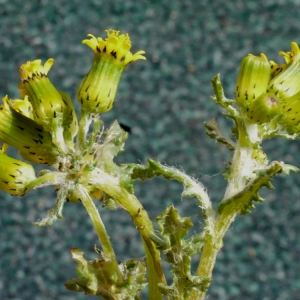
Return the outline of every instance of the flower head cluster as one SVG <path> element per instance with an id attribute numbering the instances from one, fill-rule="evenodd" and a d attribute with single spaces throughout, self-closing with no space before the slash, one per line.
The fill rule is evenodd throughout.
<path id="1" fill-rule="evenodd" d="M 67 189 L 65 196 L 73 201 L 78 200 L 75 187 L 79 177 L 85 172 L 85 168 L 95 168 L 95 161 L 97 141 L 99 133 L 100 121 L 96 121 L 90 115 L 106 112 L 112 108 L 119 81 L 125 67 L 130 63 L 139 59 L 146 59 L 143 55 L 144 51 L 139 51 L 133 55 L 130 51 L 131 43 L 129 34 L 122 34 L 118 31 L 107 30 L 107 38 L 103 39 L 89 35 L 90 39 L 82 41 L 93 49 L 95 54 L 94 60 L 90 71 L 80 84 L 78 90 L 78 98 L 82 108 L 81 122 L 78 122 L 71 98 L 67 93 L 58 91 L 49 78 L 48 74 L 54 63 L 54 59 L 50 58 L 43 64 L 40 59 L 27 62 L 20 67 L 20 83 L 18 87 L 21 91 L 21 99 L 9 99 L 8 95 L 3 98 L 3 103 L 0 107 L 0 140 L 5 144 L 0 150 L 0 162 L 2 174 L 0 178 L 0 188 L 14 195 L 23 195 L 27 190 L 26 185 L 36 178 L 32 166 L 24 162 L 9 157 L 5 152 L 8 144 L 18 149 L 21 156 L 28 161 L 55 167 L 58 172 L 66 172 L 60 186 L 55 175 L 47 177 L 47 185 L 52 179 L 52 183 L 59 193 L 60 188 Z M 102 192 L 88 185 L 86 189 L 91 197 L 101 197 Z M 94 131 L 88 138 L 89 128 L 93 119 L 94 121 Z M 76 143 L 72 140 L 78 135 Z"/>
<path id="2" fill-rule="evenodd" d="M 279 65 L 273 61 L 268 61 L 267 57 L 263 54 L 259 56 L 249 55 L 242 60 L 236 87 L 236 100 L 242 112 L 246 114 L 250 121 L 260 124 L 267 123 L 275 119 L 279 125 L 291 133 L 300 131 L 300 48 L 294 41 L 291 45 L 291 52 L 278 52 L 285 60 L 284 64 Z"/>

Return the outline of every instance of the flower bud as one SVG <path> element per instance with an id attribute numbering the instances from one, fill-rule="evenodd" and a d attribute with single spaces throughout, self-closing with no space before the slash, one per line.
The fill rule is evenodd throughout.
<path id="1" fill-rule="evenodd" d="M 21 96 L 27 95 L 30 102 L 33 108 L 34 113 L 33 115 L 34 119 L 39 125 L 43 126 L 46 131 L 52 131 L 52 124 L 55 118 L 56 124 L 62 124 L 66 122 L 65 118 L 68 118 L 68 114 L 65 102 L 60 94 L 48 78 L 48 73 L 54 62 L 54 59 L 50 58 L 46 62 L 43 67 L 40 60 L 30 61 L 20 66 L 20 72 L 21 82 L 19 86 L 21 90 Z"/>
<path id="2" fill-rule="evenodd" d="M 263 94 L 257 98 L 252 102 L 247 110 L 247 114 L 250 120 L 255 123 L 260 124 L 266 123 L 271 121 L 274 117 L 282 115 L 281 114 L 281 103 L 280 99 L 273 94 L 267 93 L 268 94 Z"/>
<path id="3" fill-rule="evenodd" d="M 15 110 L 14 106 L 22 100 L 8 100 L 7 95 L 3 99 L 3 105 L 0 106 L 0 140 L 18 149 L 22 157 L 30 161 L 42 164 L 51 165 L 57 162 L 57 158 L 59 154 L 58 150 L 52 142 L 51 134 L 43 129 L 43 127 L 39 125 L 33 120 L 25 116 L 21 113 Z"/>
<path id="4" fill-rule="evenodd" d="M 143 55 L 145 51 L 139 51 L 134 54 L 130 53 L 131 43 L 130 38 L 128 34 L 119 34 L 119 31 L 111 30 L 106 30 L 108 37 L 104 40 L 89 34 L 90 39 L 82 41 L 94 51 L 94 60 L 91 68 L 78 87 L 77 96 L 78 100 L 81 104 L 82 108 L 88 113 L 103 113 L 109 111 L 112 107 L 117 90 L 119 81 L 125 67 L 130 63 L 140 59 L 146 59 Z"/>
<path id="5" fill-rule="evenodd" d="M 28 183 L 35 179 L 36 179 L 34 169 L 31 165 L 19 160 L 12 158 L 0 151 L 0 170 L 1 168 L 0 177 L 0 189 L 15 196 L 23 196 L 26 192 Z"/>
<path id="6" fill-rule="evenodd" d="M 256 56 L 250 54 L 244 58 L 241 63 L 238 77 L 236 85 L 236 89 L 235 96 L 237 102 L 240 107 L 245 109 L 250 105 L 253 100 L 257 98 L 262 94 L 266 92 L 267 86 L 270 79 L 271 73 L 271 67 L 267 57 L 263 54 Z"/>

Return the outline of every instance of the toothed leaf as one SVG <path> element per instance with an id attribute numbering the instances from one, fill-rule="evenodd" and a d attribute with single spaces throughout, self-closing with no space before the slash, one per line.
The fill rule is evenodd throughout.
<path id="1" fill-rule="evenodd" d="M 97 166 L 102 169 L 109 173 L 118 172 L 118 167 L 113 161 L 114 157 L 116 157 L 120 152 L 124 151 L 124 145 L 128 135 L 119 125 L 117 121 L 114 121 L 108 130 L 105 134 L 106 135 L 105 139 L 102 144 L 101 143 L 97 149 L 97 154 L 96 156 Z"/>
<path id="2" fill-rule="evenodd" d="M 234 118 L 239 116 L 239 114 L 237 110 L 231 105 L 235 103 L 235 101 L 234 100 L 228 99 L 225 96 L 222 84 L 220 80 L 220 74 L 217 74 L 211 81 L 213 82 L 212 83 L 215 95 L 212 99 L 215 103 L 221 106 L 227 110 L 230 116 L 230 117 Z"/>
<path id="3" fill-rule="evenodd" d="M 220 143 L 224 144 L 230 150 L 234 150 L 235 148 L 235 143 L 229 138 L 223 135 L 220 129 L 215 120 L 216 119 L 211 119 L 210 121 L 206 122 L 204 122 L 204 124 L 207 130 L 206 129 L 206 134 L 213 139 L 214 139 Z"/>
<path id="4" fill-rule="evenodd" d="M 193 225 L 190 218 L 181 218 L 177 210 L 173 206 L 169 206 L 161 215 L 156 218 L 160 229 L 160 235 L 164 238 L 165 244 L 162 244 L 166 261 L 172 265 L 173 282 L 171 286 L 168 286 L 164 284 L 160 284 L 159 287 L 162 293 L 170 297 L 174 297 L 176 295 L 180 295 L 186 300 L 192 289 L 201 290 L 206 289 L 210 281 L 209 278 L 191 275 L 191 259 L 194 254 L 200 251 L 204 243 L 204 235 L 198 235 L 188 239 L 184 239 L 184 238 Z"/>
<path id="5" fill-rule="evenodd" d="M 229 211 L 233 209 L 238 213 L 245 214 L 249 212 L 253 205 L 253 201 L 257 201 L 260 202 L 264 200 L 258 195 L 259 190 L 264 186 L 268 188 L 274 188 L 270 181 L 271 179 L 279 173 L 281 173 L 285 164 L 274 161 L 267 167 L 263 169 L 255 171 L 257 177 L 253 179 L 246 185 L 244 189 L 230 198 L 222 201 L 219 205 L 218 210 L 220 214 L 224 209 Z"/>

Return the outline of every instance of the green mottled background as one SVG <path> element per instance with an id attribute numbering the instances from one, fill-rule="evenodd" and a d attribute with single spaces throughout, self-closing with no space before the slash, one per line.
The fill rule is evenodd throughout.
<path id="1" fill-rule="evenodd" d="M 68 91 L 75 100 L 76 86 L 88 70 L 93 56 L 92 51 L 80 42 L 89 33 L 104 36 L 104 29 L 113 28 L 130 33 L 133 43 L 133 52 L 142 49 L 146 51 L 148 61 L 140 61 L 129 66 L 122 79 L 114 109 L 103 117 L 107 125 L 115 119 L 133 128 L 124 152 L 118 160 L 124 162 L 144 162 L 150 157 L 180 168 L 202 181 L 207 187 L 215 206 L 222 196 L 225 185 L 221 174 L 230 155 L 229 151 L 208 138 L 203 127 L 203 122 L 215 116 L 227 132 L 230 124 L 223 119 L 220 109 L 214 105 L 210 99 L 211 92 L 210 79 L 220 71 L 228 98 L 233 96 L 238 66 L 242 57 L 249 53 L 257 54 L 264 52 L 272 59 L 276 59 L 278 50 L 289 50 L 291 40 L 300 43 L 300 0 L 224 1 L 195 0 L 191 1 L 171 0 L 153 1 L 113 0 L 109 1 L 47 0 L 34 1 L 0 0 L 0 86 L 1 96 L 18 97 L 18 66 L 28 60 L 55 58 L 55 63 L 50 73 L 50 77 L 60 90 Z M 258 205 L 256 210 L 246 217 L 238 217 L 225 238 L 225 245 L 219 257 L 208 299 L 236 300 L 240 299 L 277 300 L 300 299 L 300 195 L 299 190 L 300 174 L 293 174 L 288 177 L 278 177 L 273 181 L 277 191 L 265 192 L 266 202 Z M 64 289 L 64 282 L 75 276 L 75 265 L 69 255 L 69 247 L 79 247 L 92 259 L 95 255 L 92 248 L 97 239 L 88 217 L 80 203 L 65 205 L 64 219 L 47 228 L 34 227 L 31 222 L 43 217 L 55 201 L 53 189 L 34 191 L 22 198 L 14 198 L 1 192 L 0 211 L 0 299 L 21 300 L 58 299 L 62 300 L 85 299 L 84 295 L 72 293 Z M 168 205 L 173 202 L 183 215 L 196 217 L 198 211 L 193 200 L 181 199 L 181 186 L 157 178 L 146 183 L 136 185 L 136 192 L 152 217 L 156 216 Z M 101 209 L 103 217 L 120 260 L 144 255 L 136 230 L 127 214 L 121 210 L 107 211 Z M 265 143 L 265 147 L 271 158 L 300 166 L 299 142 L 277 139 Z M 194 218 L 196 227 L 202 226 L 200 221 Z"/>

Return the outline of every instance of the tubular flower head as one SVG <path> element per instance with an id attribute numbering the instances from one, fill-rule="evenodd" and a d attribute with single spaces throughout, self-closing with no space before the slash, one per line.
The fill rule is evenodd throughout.
<path id="1" fill-rule="evenodd" d="M 266 92 L 268 84 L 271 74 L 271 66 L 266 56 L 263 53 L 259 56 L 255 56 L 250 54 L 244 58 L 241 63 L 238 77 L 236 87 L 235 97 L 238 104 L 242 109 L 247 109 L 253 100 L 257 98 L 261 95 Z"/>
<path id="2" fill-rule="evenodd" d="M 61 124 L 70 122 L 65 102 L 63 100 L 61 95 L 48 78 L 48 73 L 54 63 L 54 59 L 50 58 L 46 62 L 43 67 L 40 60 L 30 61 L 20 66 L 20 74 L 21 82 L 18 87 L 21 89 L 21 95 L 22 97 L 27 95 L 30 102 L 33 108 L 34 113 L 33 115 L 34 119 L 39 125 L 43 126 L 45 130 L 50 131 L 52 130 L 52 124 L 55 118 L 57 123 Z"/>
<path id="3" fill-rule="evenodd" d="M 108 36 L 105 40 L 101 38 L 97 38 L 89 33 L 90 39 L 83 40 L 83 44 L 88 45 L 94 52 L 94 60 L 91 68 L 88 74 L 84 78 L 78 87 L 77 96 L 78 100 L 81 104 L 84 110 L 89 113 L 103 113 L 109 111 L 112 107 L 117 90 L 120 78 L 126 66 L 130 63 L 140 59 L 146 59 L 143 55 L 145 51 L 139 51 L 134 54 L 130 53 L 131 43 L 130 38 L 128 34 L 119 34 L 119 31 L 111 30 L 106 30 Z"/>
<path id="4" fill-rule="evenodd" d="M 0 189 L 1 189 L 10 194 L 16 196 L 21 196 L 25 194 L 27 190 L 27 184 L 36 178 L 34 169 L 31 165 L 16 159 L 12 158 L 0 151 Z"/>
<path id="5" fill-rule="evenodd" d="M 281 103 L 281 118 L 277 121 L 286 128 L 288 132 L 292 133 L 299 132 L 300 116 L 300 50 L 298 44 L 292 41 L 291 46 L 291 52 L 284 52 L 282 51 L 278 54 L 282 55 L 285 61 L 285 64 L 281 65 L 280 69 L 277 74 L 275 72 L 273 79 L 269 82 L 267 91 L 274 94 L 279 98 Z"/>
<path id="6" fill-rule="evenodd" d="M 51 134 L 43 129 L 43 127 L 39 125 L 33 120 L 24 115 L 13 107 L 22 100 L 9 100 L 6 95 L 3 99 L 3 103 L 0 107 L 0 140 L 18 149 L 22 157 L 32 162 L 48 165 L 52 165 L 57 162 L 57 158 L 59 154 L 58 150 L 52 142 Z"/>
<path id="7" fill-rule="evenodd" d="M 288 98 L 300 92 L 300 52 L 299 47 L 296 42 L 291 43 L 292 52 L 279 52 L 279 54 L 283 56 L 286 62 L 286 64 L 278 74 L 269 82 L 267 91 L 273 93 L 278 96 L 284 101 Z"/>

